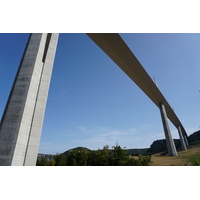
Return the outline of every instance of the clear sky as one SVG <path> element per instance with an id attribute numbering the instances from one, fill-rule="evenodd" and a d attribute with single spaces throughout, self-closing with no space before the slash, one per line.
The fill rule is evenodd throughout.
<path id="1" fill-rule="evenodd" d="M 113 146 L 117 143 L 123 147 L 130 148 L 148 148 L 154 140 L 160 139 L 164 139 L 164 133 L 159 110 L 154 104 L 138 87 L 86 34 L 60 34 L 57 49 L 43 127 L 39 152 L 42 153 L 61 153 L 71 148 L 81 146 L 93 149 L 101 148 L 105 145 Z M 152 79 L 155 75 L 159 88 L 169 103 L 174 109 L 176 113 L 189 135 L 198 130 L 200 126 L 200 66 L 200 34 L 132 34 L 120 34 L 135 55 L 148 73 Z M 0 35 L 0 117 L 2 114 L 22 55 L 28 38 L 29 34 L 0 34 Z M 170 123 L 171 131 L 174 138 L 178 138 L 178 133 L 175 127 Z"/>

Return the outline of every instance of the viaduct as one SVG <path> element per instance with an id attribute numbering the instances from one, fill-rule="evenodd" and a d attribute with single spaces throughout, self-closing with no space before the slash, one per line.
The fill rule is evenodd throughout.
<path id="1" fill-rule="evenodd" d="M 43 121 L 52 71 L 59 33 L 34 33 L 30 35 L 15 78 L 0 124 L 0 166 L 34 166 L 36 163 L 38 150 L 42 128 Z M 120 36 L 119 34 L 104 33 L 98 34 L 87 34 L 140 88 L 154 103 L 159 109 L 161 114 L 167 146 L 168 154 L 170 156 L 178 156 L 177 151 L 169 128 L 168 119 L 170 120 L 177 129 L 180 137 L 181 145 L 183 150 L 186 150 L 188 145 L 186 132 L 183 126 L 171 107 L 154 82 L 149 76 L 140 63 Z"/>

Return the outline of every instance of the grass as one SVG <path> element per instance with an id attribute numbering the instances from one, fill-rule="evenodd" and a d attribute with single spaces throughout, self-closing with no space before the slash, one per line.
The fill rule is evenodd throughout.
<path id="1" fill-rule="evenodd" d="M 178 156 L 174 156 L 160 155 L 161 153 L 154 154 L 151 156 L 151 160 L 152 160 L 151 166 L 178 166 L 195 165 L 200 165 L 200 147 L 199 145 L 197 146 L 192 146 L 187 149 L 189 150 L 184 151 L 180 151 L 178 152 Z"/>

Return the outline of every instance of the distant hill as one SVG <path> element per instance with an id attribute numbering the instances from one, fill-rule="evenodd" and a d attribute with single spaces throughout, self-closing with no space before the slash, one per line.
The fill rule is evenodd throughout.
<path id="1" fill-rule="evenodd" d="M 150 147 L 147 151 L 146 153 L 150 155 L 153 154 L 158 153 L 165 152 L 167 151 L 166 140 L 164 139 L 162 140 L 158 140 L 154 141 Z M 200 131 L 197 131 L 195 132 L 188 137 L 188 141 L 189 145 L 195 145 L 200 144 Z M 176 145 L 177 150 L 181 150 L 181 144 L 179 139 L 174 139 L 175 147 Z"/>
<path id="2" fill-rule="evenodd" d="M 162 152 L 166 152 L 167 154 L 167 149 L 166 140 L 164 139 L 160 140 L 157 140 L 152 143 L 150 147 L 147 151 L 146 154 L 149 155 Z M 177 150 L 180 150 L 181 148 L 181 144 L 179 139 L 174 139 L 175 147 L 176 145 Z"/>
<path id="3" fill-rule="evenodd" d="M 37 158 L 38 159 L 47 158 L 45 159 L 49 160 L 53 159 L 54 155 L 52 154 L 44 154 L 38 153 Z"/>
<path id="4" fill-rule="evenodd" d="M 162 140 L 157 140 L 153 142 L 150 146 L 150 148 L 134 149 L 126 149 L 127 154 L 130 155 L 139 155 L 137 154 L 144 155 L 151 155 L 156 153 L 167 152 L 166 140 L 164 139 L 160 139 Z M 195 132 L 188 137 L 188 141 L 189 145 L 196 145 L 200 144 L 200 130 Z M 61 154 L 64 154 L 66 156 L 68 155 L 70 151 L 75 150 L 82 151 L 80 150 L 85 149 L 88 151 L 94 151 L 84 147 L 77 147 L 66 151 Z M 175 147 L 176 145 L 177 150 L 181 150 L 181 144 L 179 139 L 174 139 Z M 46 157 L 51 160 L 53 157 L 53 155 L 43 154 L 38 154 L 38 158 L 41 159 L 42 157 Z"/>
<path id="5" fill-rule="evenodd" d="M 195 145 L 200 144 L 200 130 L 198 131 L 197 131 L 192 134 L 188 137 L 188 141 L 189 145 Z"/>
<path id="6" fill-rule="evenodd" d="M 138 154 L 142 155 L 146 155 L 147 154 L 147 150 L 150 148 L 143 148 L 141 149 L 127 149 L 126 151 L 128 155 L 140 155 Z"/>
<path id="7" fill-rule="evenodd" d="M 127 154 L 130 155 L 136 154 L 139 155 L 137 154 L 145 155 L 147 150 L 148 150 L 148 148 L 144 148 L 142 149 L 126 149 Z M 91 150 L 87 148 L 83 147 L 77 147 L 72 149 L 71 149 L 64 152 L 63 154 L 67 156 L 68 155 L 70 151 L 75 150 L 81 151 L 82 149 L 86 149 L 88 151 L 94 151 L 96 150 Z"/>
<path id="8" fill-rule="evenodd" d="M 84 149 L 88 151 L 93 151 L 85 147 L 77 147 L 66 151 L 63 153 L 61 154 L 64 154 L 66 156 L 71 152 L 69 151 L 76 150 L 80 151 Z"/>

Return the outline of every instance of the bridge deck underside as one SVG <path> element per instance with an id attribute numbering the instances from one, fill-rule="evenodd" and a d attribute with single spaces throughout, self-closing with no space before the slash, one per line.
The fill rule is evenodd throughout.
<path id="1" fill-rule="evenodd" d="M 186 132 L 183 126 L 175 113 L 163 95 L 153 81 L 140 63 L 120 36 L 119 34 L 114 34 L 110 33 L 106 34 L 91 33 L 86 35 L 88 35 L 112 60 L 131 78 L 148 97 L 155 103 L 158 108 L 160 108 L 160 102 L 162 102 L 165 106 L 166 111 L 169 119 L 174 125 L 177 129 L 180 126 L 182 130 L 183 134 L 187 136 Z"/>

